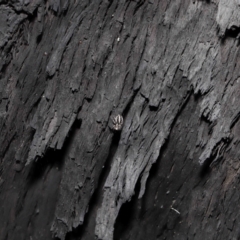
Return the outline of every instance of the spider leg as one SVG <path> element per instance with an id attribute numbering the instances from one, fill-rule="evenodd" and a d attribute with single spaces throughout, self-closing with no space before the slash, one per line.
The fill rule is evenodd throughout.
<path id="1" fill-rule="evenodd" d="M 114 117 L 112 117 L 112 121 L 114 125 L 117 123 L 116 120 L 116 118 Z"/>

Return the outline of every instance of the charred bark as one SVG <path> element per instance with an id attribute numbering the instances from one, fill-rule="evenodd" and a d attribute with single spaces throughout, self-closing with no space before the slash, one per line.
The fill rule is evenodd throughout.
<path id="1" fill-rule="evenodd" d="M 238 192 L 240 164 L 239 159 L 239 125 L 240 109 L 239 46 L 240 21 L 239 6 L 236 1 L 219 0 L 213 1 L 181 1 L 159 0 L 139 1 L 119 0 L 77 1 L 44 0 L 4 1 L 0 2 L 0 47 L 1 51 L 0 74 L 0 160 L 0 214 L 2 220 L 0 226 L 0 239 L 6 240 L 19 239 L 101 239 L 105 240 L 132 239 L 240 239 L 238 225 L 240 214 L 238 208 L 239 196 Z"/>

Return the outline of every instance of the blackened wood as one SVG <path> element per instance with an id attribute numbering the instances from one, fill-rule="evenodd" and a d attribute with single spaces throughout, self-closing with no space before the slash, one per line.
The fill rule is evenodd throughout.
<path id="1" fill-rule="evenodd" d="M 239 239 L 238 221 L 239 212 L 236 208 L 239 201 L 238 186 L 239 158 L 239 105 L 240 100 L 239 55 L 240 16 L 237 2 L 224 0 L 214 1 L 180 1 L 160 0 L 148 1 L 108 0 L 91 1 L 26 0 L 22 1 L 0 1 L 0 46 L 1 50 L 0 107 L 1 146 L 0 211 L 3 221 L 0 225 L 0 239 L 92 239 L 96 237 L 103 240 L 120 239 Z M 122 131 L 114 131 L 112 119 L 119 114 L 124 117 Z"/>

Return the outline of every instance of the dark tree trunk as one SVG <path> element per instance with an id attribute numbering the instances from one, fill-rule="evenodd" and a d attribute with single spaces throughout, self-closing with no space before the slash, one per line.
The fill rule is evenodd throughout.
<path id="1" fill-rule="evenodd" d="M 182 1 L 158 0 L 98 0 L 94 1 L 52 0 L 0 0 L 0 46 L 1 50 L 0 75 L 0 160 L 0 240 L 93 239 L 111 240 L 200 239 L 240 239 L 239 223 L 240 219 L 239 199 L 240 147 L 240 82 L 239 71 L 240 59 L 239 44 L 240 22 L 239 5 L 234 0 L 186 0 Z"/>

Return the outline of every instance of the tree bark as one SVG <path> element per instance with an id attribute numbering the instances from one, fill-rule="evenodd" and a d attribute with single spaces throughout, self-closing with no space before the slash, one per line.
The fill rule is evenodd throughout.
<path id="1" fill-rule="evenodd" d="M 58 0 L 8 1 L 0 0 L 0 46 L 1 50 L 0 75 L 0 125 L 1 129 L 0 144 L 0 215 L 2 220 L 0 226 L 0 240 L 79 239 L 90 240 L 95 238 L 105 240 L 178 239 L 240 239 L 238 224 L 240 217 L 238 206 L 240 196 L 238 192 L 240 164 L 239 160 L 240 124 L 240 109 L 239 45 L 240 19 L 239 6 L 236 1 L 218 0 L 207 1 L 193 0 L 176 1 L 164 0 L 106 0 L 88 1 Z"/>

